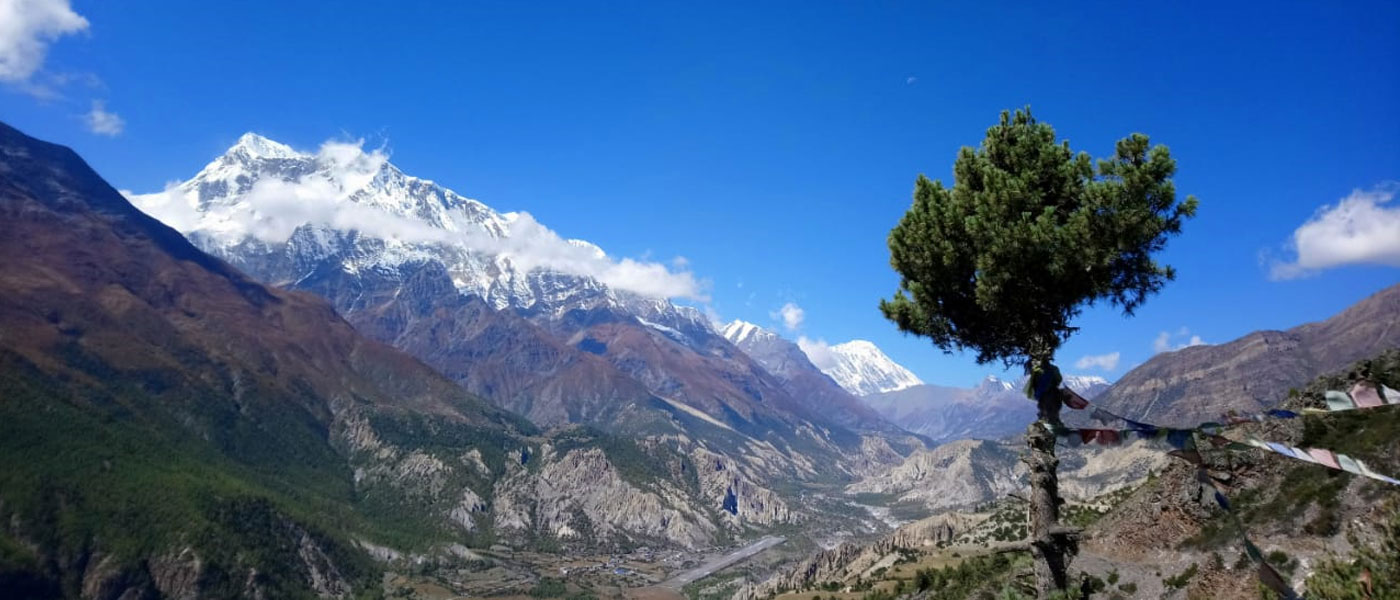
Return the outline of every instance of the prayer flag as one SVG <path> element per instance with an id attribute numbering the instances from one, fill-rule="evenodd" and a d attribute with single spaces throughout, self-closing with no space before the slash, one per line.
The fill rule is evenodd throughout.
<path id="1" fill-rule="evenodd" d="M 1340 411 L 1354 409 L 1355 405 L 1350 397 L 1343 392 L 1337 391 L 1328 391 L 1324 394 L 1329 411 Z"/>
<path id="2" fill-rule="evenodd" d="M 1359 407 L 1366 408 L 1381 406 L 1385 404 L 1374 385 L 1363 381 L 1355 383 L 1350 391 L 1350 395 Z"/>
<path id="3" fill-rule="evenodd" d="M 1399 392 L 1386 386 L 1382 386 L 1382 391 L 1387 403 L 1390 404 L 1400 404 L 1400 392 Z"/>
<path id="4" fill-rule="evenodd" d="M 1340 470 L 1341 468 L 1333 452 L 1323 449 L 1311 448 L 1306 451 L 1319 463 L 1332 468 Z"/>

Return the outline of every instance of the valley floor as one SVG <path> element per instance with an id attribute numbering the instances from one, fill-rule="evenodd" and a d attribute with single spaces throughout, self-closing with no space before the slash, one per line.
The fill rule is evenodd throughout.
<path id="1" fill-rule="evenodd" d="M 385 589 L 388 597 L 432 600 L 487 596 L 502 598 L 568 598 L 578 600 L 589 598 L 675 599 L 684 597 L 681 590 L 687 585 L 745 562 L 785 542 L 783 536 L 767 536 L 737 548 L 720 549 L 699 553 L 642 549 L 626 554 L 564 555 L 549 553 L 495 551 L 476 551 L 477 558 L 449 567 L 421 567 L 385 575 Z"/>

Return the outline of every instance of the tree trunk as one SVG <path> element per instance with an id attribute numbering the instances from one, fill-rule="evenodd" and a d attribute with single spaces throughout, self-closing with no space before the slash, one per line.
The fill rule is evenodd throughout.
<path id="1" fill-rule="evenodd" d="M 1049 427 L 1060 425 L 1060 406 L 1059 377 L 1055 376 L 1053 385 L 1036 398 L 1040 418 L 1027 429 L 1027 441 L 1030 451 L 1025 460 L 1028 466 L 1031 491 L 1028 510 L 1030 546 L 1039 598 L 1044 599 L 1068 587 L 1067 569 L 1069 561 L 1077 551 L 1077 543 L 1073 536 L 1059 526 L 1060 501 L 1057 472 L 1058 460 L 1055 455 L 1056 436 Z M 1053 369 L 1047 360 L 1044 364 Z"/>

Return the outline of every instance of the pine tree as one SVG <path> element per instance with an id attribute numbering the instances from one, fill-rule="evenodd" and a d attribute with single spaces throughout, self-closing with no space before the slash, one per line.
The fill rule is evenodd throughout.
<path id="1" fill-rule="evenodd" d="M 1149 146 L 1149 137 L 1136 133 L 1117 142 L 1114 157 L 1094 162 L 1087 153 L 1073 153 L 1049 125 L 1035 120 L 1028 109 L 1002 113 L 999 123 L 988 130 L 980 148 L 962 147 L 954 163 L 954 186 L 918 176 L 911 207 L 888 237 L 892 265 L 902 278 L 894 298 L 880 301 L 881 312 L 904 332 L 925 337 L 944 352 L 974 350 L 978 362 L 1023 366 L 1031 377 L 1039 418 L 1027 431 L 1031 485 L 1030 538 L 1037 583 L 1042 596 L 1067 588 L 1067 564 L 1077 550 L 1074 532 L 1060 527 L 1053 426 L 1060 424 L 1060 378 L 1054 363 L 1056 350 L 1078 329 L 1070 324 L 1085 307 L 1106 301 L 1129 315 L 1176 274 L 1153 258 L 1198 207 L 1194 196 L 1178 203 L 1172 178 L 1177 167 L 1165 145 Z"/>

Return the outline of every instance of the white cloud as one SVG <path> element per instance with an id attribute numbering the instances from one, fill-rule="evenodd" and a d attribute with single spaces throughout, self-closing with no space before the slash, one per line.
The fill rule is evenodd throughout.
<path id="1" fill-rule="evenodd" d="M 86 30 L 90 24 L 85 18 L 73 11 L 69 0 L 0 0 L 0 81 L 15 84 L 24 84 L 43 64 L 49 43 L 60 37 Z"/>
<path id="2" fill-rule="evenodd" d="M 723 328 L 727 323 L 719 312 L 709 302 L 702 305 L 702 311 L 706 317 L 710 322 L 714 329 L 719 330 Z"/>
<path id="3" fill-rule="evenodd" d="M 788 302 L 777 310 L 770 313 L 770 317 L 780 321 L 787 330 L 791 332 L 800 328 L 805 318 L 805 311 L 799 306 L 792 302 Z"/>
<path id="4" fill-rule="evenodd" d="M 522 270 L 544 269 L 591 277 L 611 287 L 653 297 L 680 298 L 708 301 L 703 285 L 690 270 L 671 270 L 665 264 L 628 258 L 613 259 L 596 246 L 575 240 L 566 240 L 538 222 L 528 213 L 521 212 L 504 215 L 511 219 L 506 235 L 499 238 L 474 231 L 457 235 L 454 240 L 474 250 L 507 256 Z"/>
<path id="5" fill-rule="evenodd" d="M 85 115 L 85 121 L 90 131 L 95 134 L 114 137 L 122 133 L 126 122 L 120 116 L 105 109 L 105 104 L 99 100 L 93 100 L 90 112 Z"/>
<path id="6" fill-rule="evenodd" d="M 1169 340 L 1171 334 L 1163 330 L 1154 341 L 1153 344 L 1153 350 L 1158 353 L 1170 350 L 1171 349 Z"/>
<path id="7" fill-rule="evenodd" d="M 187 234 L 196 229 L 200 223 L 202 215 L 197 211 L 195 199 L 179 188 L 179 182 L 168 183 L 165 189 L 160 192 L 140 194 L 124 189 L 118 191 L 139 209 L 170 227 Z"/>
<path id="8" fill-rule="evenodd" d="M 354 201 L 351 197 L 374 179 L 389 158 L 382 150 L 363 151 L 363 141 L 324 143 L 314 156 L 319 174 L 290 181 L 262 177 L 235 203 L 223 204 L 208 212 L 197 211 L 197 198 L 174 183 L 156 194 L 126 194 L 137 207 L 185 234 L 197 233 L 234 241 L 250 236 L 268 243 L 285 242 L 297 228 L 307 224 L 320 224 L 339 230 L 354 230 L 369 236 L 408 243 L 446 243 L 489 254 L 508 257 L 517 268 L 524 272 L 540 269 L 591 277 L 610 287 L 653 297 L 680 298 L 708 301 L 704 284 L 690 270 L 650 261 L 610 257 L 595 245 L 579 240 L 567 240 L 523 212 L 503 214 L 506 223 L 504 235 L 495 236 L 480 228 L 466 227 L 451 231 Z"/>
<path id="9" fill-rule="evenodd" d="M 815 340 L 808 338 L 805 336 L 800 336 L 797 341 L 799 347 L 813 364 L 820 369 L 825 370 L 835 366 L 837 362 L 837 356 L 831 351 L 830 346 L 826 341 L 821 339 Z"/>
<path id="10" fill-rule="evenodd" d="M 1193 346 L 1205 345 L 1207 343 L 1198 335 L 1191 335 L 1187 327 L 1183 327 L 1174 333 L 1166 331 L 1161 331 L 1153 342 L 1153 350 L 1157 353 L 1178 350 L 1188 347 Z M 1178 342 L 1173 340 L 1185 340 Z"/>
<path id="11" fill-rule="evenodd" d="M 1093 368 L 1097 368 L 1106 371 L 1111 371 L 1117 368 L 1120 360 L 1120 352 L 1114 352 L 1110 353 L 1097 355 L 1087 355 L 1080 358 L 1075 364 L 1076 368 L 1082 370 Z"/>
<path id="12" fill-rule="evenodd" d="M 916 82 L 918 81 L 918 77 L 914 76 L 910 76 L 906 78 L 906 85 L 911 85 Z"/>
<path id="13" fill-rule="evenodd" d="M 1297 255 L 1293 261 L 1272 261 L 1269 275 L 1274 281 L 1308 276 L 1324 269 L 1351 264 L 1375 264 L 1400 267 L 1400 206 L 1384 206 L 1392 201 L 1400 185 L 1388 184 L 1369 190 L 1355 190 L 1336 204 L 1323 206 L 1306 222 L 1294 231 L 1292 238 L 1285 246 Z"/>

